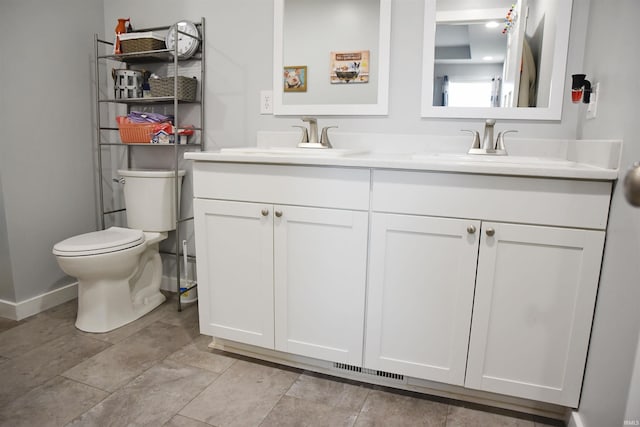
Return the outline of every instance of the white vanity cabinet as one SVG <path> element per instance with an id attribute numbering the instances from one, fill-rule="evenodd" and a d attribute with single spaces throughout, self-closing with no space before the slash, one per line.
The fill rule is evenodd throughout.
<path id="1" fill-rule="evenodd" d="M 479 221 L 381 213 L 373 213 L 371 228 L 366 347 L 364 367 L 463 386 L 472 310 L 480 225 Z"/>
<path id="2" fill-rule="evenodd" d="M 393 377 L 393 386 L 445 391 L 456 396 L 472 395 L 494 402 L 520 400 L 534 406 L 543 402 L 577 408 L 593 317 L 612 186 L 611 180 L 540 177 L 357 166 L 349 165 L 311 165 L 245 162 L 231 156 L 229 161 L 195 161 L 194 166 L 194 203 L 201 332 L 219 339 L 216 347 L 331 374 L 375 376 L 374 382 Z"/>
<path id="3" fill-rule="evenodd" d="M 604 231 L 483 222 L 466 378 L 467 387 L 554 403 L 577 408 L 582 380 L 598 283 L 605 235 Z"/>
<path id="4" fill-rule="evenodd" d="M 371 254 L 364 366 L 373 369 L 383 369 L 419 378 L 461 385 L 471 388 L 568 406 L 577 406 L 586 356 L 600 268 L 611 187 L 610 182 L 528 178 L 393 171 L 375 171 L 373 176 Z"/>
<path id="5" fill-rule="evenodd" d="M 196 248 L 198 256 L 199 303 L 200 328 L 202 333 L 262 347 L 273 348 L 274 343 L 273 236 L 272 216 L 262 216 L 262 210 L 271 211 L 270 205 L 195 198 L 194 203 L 194 212 L 196 236 Z"/>
<path id="6" fill-rule="evenodd" d="M 369 171 L 365 169 L 352 169 L 207 163 L 196 163 L 194 167 L 194 201 L 199 287 L 200 326 L 202 333 L 239 342 L 299 355 L 357 365 L 361 364 L 364 321 L 369 192 Z"/>

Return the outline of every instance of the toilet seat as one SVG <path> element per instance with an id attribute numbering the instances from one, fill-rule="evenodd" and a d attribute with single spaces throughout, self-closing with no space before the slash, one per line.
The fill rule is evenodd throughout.
<path id="1" fill-rule="evenodd" d="M 71 257 L 78 256 L 96 255 L 124 250 L 135 247 L 144 243 L 145 239 L 143 231 L 118 227 L 112 227 L 108 229 L 83 234 L 69 238 L 58 243 L 54 246 L 53 251 L 55 255 Z"/>

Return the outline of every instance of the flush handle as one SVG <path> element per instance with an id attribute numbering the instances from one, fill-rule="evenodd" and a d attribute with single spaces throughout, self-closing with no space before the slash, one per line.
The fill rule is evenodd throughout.
<path id="1" fill-rule="evenodd" d="M 467 228 L 467 232 L 470 234 L 474 234 L 476 231 L 476 227 L 473 225 L 469 225 Z"/>
<path id="2" fill-rule="evenodd" d="M 269 210 L 267 209 L 262 209 L 261 212 L 262 216 L 266 216 L 264 217 L 268 216 L 269 212 Z"/>
<path id="3" fill-rule="evenodd" d="M 493 236 L 494 236 L 495 232 L 496 231 L 492 228 L 488 228 L 486 231 L 486 235 L 490 237 Z"/>
<path id="4" fill-rule="evenodd" d="M 282 211 L 275 211 L 275 216 L 279 218 L 282 217 L 283 214 Z"/>

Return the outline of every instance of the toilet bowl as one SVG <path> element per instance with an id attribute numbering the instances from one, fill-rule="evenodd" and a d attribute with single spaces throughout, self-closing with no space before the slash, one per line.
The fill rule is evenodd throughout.
<path id="1" fill-rule="evenodd" d="M 143 316 L 164 302 L 166 297 L 159 291 L 162 278 L 162 262 L 159 252 L 159 242 L 167 238 L 167 232 L 175 229 L 175 171 L 141 170 L 119 170 L 120 177 L 124 177 L 125 202 L 128 225 L 136 228 L 113 227 L 72 237 L 58 243 L 52 248 L 61 269 L 70 276 L 76 277 L 78 281 L 78 313 L 75 326 L 82 331 L 97 333 L 107 332 L 125 325 Z M 184 176 L 184 171 L 179 171 L 179 176 Z"/>

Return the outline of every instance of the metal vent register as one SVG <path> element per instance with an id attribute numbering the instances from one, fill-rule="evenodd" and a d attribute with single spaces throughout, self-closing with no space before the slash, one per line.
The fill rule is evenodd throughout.
<path id="1" fill-rule="evenodd" d="M 384 371 L 369 369 L 337 362 L 334 362 L 333 365 L 334 369 L 343 370 L 379 377 L 400 381 L 404 381 L 404 376 L 400 374 L 386 372 Z"/>

